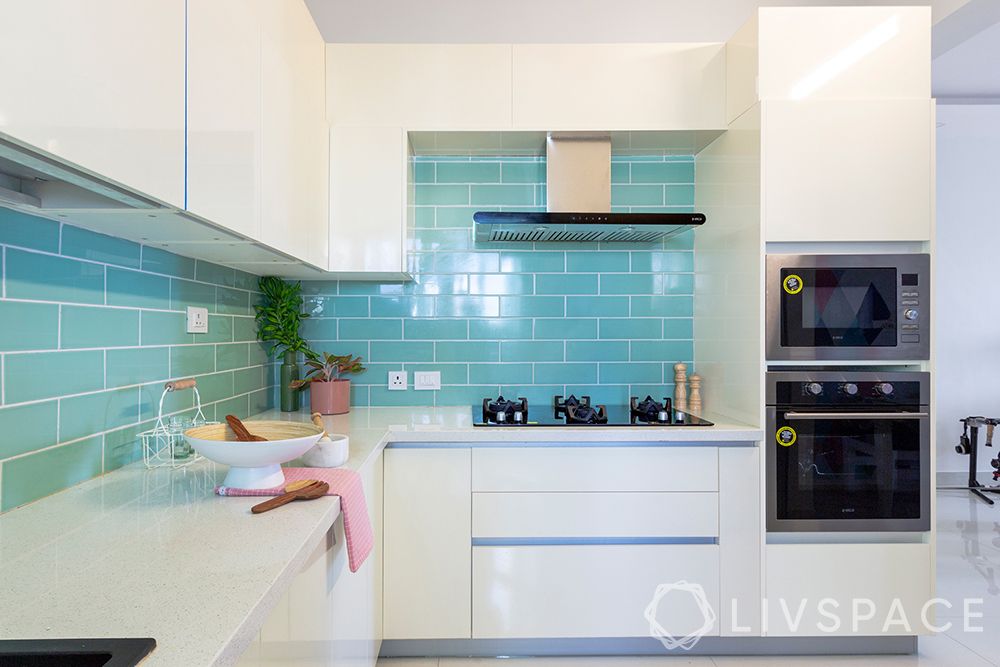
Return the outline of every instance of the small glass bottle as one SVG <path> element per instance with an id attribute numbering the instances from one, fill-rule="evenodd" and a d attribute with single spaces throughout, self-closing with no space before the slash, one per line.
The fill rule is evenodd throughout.
<path id="1" fill-rule="evenodd" d="M 193 424 L 191 420 L 182 416 L 176 415 L 169 418 L 168 431 L 170 435 L 171 443 L 171 452 L 173 460 L 182 460 L 190 458 L 193 455 L 193 451 L 183 434 L 187 429 L 191 428 Z"/>

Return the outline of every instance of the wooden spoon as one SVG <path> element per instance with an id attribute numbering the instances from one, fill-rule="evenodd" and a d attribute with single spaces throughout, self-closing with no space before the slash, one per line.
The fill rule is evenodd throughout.
<path id="1" fill-rule="evenodd" d="M 253 506 L 250 511 L 255 514 L 266 512 L 296 500 L 311 500 L 325 496 L 329 489 L 329 483 L 315 480 L 305 480 L 301 482 L 296 482 L 285 487 L 286 493 Z"/>
<path id="2" fill-rule="evenodd" d="M 240 419 L 233 415 L 226 415 L 225 419 L 227 423 L 236 435 L 238 441 L 267 441 L 266 438 L 250 433 Z"/>
<path id="3" fill-rule="evenodd" d="M 319 439 L 322 440 L 329 437 L 327 432 L 323 421 L 322 414 L 318 412 L 313 412 L 311 416 L 312 423 L 323 431 Z"/>

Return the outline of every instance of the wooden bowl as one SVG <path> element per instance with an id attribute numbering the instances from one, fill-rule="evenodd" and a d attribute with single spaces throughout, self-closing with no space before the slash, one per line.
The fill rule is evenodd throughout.
<path id="1" fill-rule="evenodd" d="M 225 424 L 212 424 L 189 429 L 184 434 L 192 448 L 208 459 L 231 467 L 222 485 L 238 488 L 258 489 L 278 487 L 284 484 L 285 479 L 280 464 L 297 458 L 314 446 L 323 433 L 323 429 L 309 423 L 281 421 L 245 421 L 245 425 L 250 433 L 264 437 L 268 441 L 254 442 L 237 442 L 235 433 Z"/>

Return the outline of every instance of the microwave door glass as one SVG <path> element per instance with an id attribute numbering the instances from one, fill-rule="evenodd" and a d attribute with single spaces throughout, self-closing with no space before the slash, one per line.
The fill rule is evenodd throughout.
<path id="1" fill-rule="evenodd" d="M 890 347 L 897 345 L 897 272 L 895 268 L 841 268 L 819 269 L 794 268 L 781 270 L 782 289 L 781 327 L 782 345 L 789 347 Z"/>

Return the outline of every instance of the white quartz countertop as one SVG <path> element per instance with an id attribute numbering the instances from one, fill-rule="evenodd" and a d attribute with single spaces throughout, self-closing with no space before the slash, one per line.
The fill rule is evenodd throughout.
<path id="1" fill-rule="evenodd" d="M 189 667 L 234 664 L 254 637 L 311 552 L 339 515 L 339 501 L 333 497 L 294 505 L 294 509 L 252 516 L 248 510 L 260 498 L 216 497 L 212 491 L 225 474 L 225 466 L 204 462 L 177 470 L 147 470 L 138 463 L 0 516 L 0 639 L 119 637 L 154 637 L 158 647 L 142 665 Z M 755 445 L 763 437 L 760 429 L 718 420 L 715 427 L 557 428 L 475 428 L 469 408 L 356 408 L 348 415 L 324 418 L 329 431 L 351 436 L 351 455 L 346 467 L 360 469 L 388 444 L 430 442 L 495 446 L 551 442 L 566 443 L 725 443 Z M 289 414 L 270 411 L 255 418 L 309 420 L 309 411 Z"/>
<path id="2" fill-rule="evenodd" d="M 711 414 L 702 415 L 715 426 L 636 426 L 632 427 L 574 426 L 570 427 L 506 426 L 474 427 L 472 410 L 467 407 L 418 408 L 412 407 L 378 407 L 374 408 L 353 408 L 349 414 L 324 418 L 329 432 L 350 434 L 353 457 L 348 465 L 360 465 L 354 459 L 354 448 L 360 445 L 362 451 L 369 447 L 372 439 L 384 439 L 380 446 L 407 443 L 443 443 L 498 446 L 538 443 L 579 444 L 600 443 L 662 443 L 666 445 L 681 443 L 732 444 L 757 445 L 764 435 L 761 429 Z M 304 410 L 296 413 L 266 412 L 256 418 L 308 421 L 311 413 Z"/>

